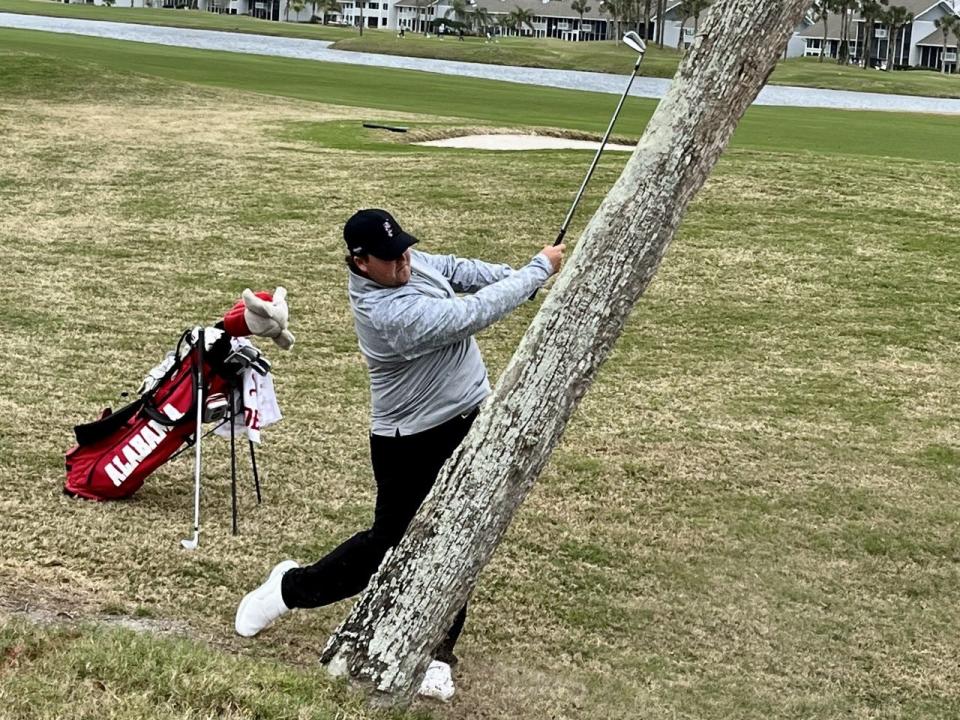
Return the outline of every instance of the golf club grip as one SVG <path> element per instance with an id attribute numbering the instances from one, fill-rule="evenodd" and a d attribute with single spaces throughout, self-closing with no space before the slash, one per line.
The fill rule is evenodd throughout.
<path id="1" fill-rule="evenodd" d="M 565 236 L 567 229 L 566 227 L 562 227 L 559 232 L 552 246 L 557 246 L 561 244 Z"/>

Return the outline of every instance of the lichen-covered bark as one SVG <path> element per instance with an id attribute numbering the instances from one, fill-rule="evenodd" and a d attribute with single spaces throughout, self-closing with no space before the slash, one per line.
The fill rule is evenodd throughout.
<path id="1" fill-rule="evenodd" d="M 377 705 L 404 705 L 410 702 L 430 661 L 430 654 L 475 586 L 477 576 L 491 556 L 560 437 L 567 421 L 624 327 L 628 314 L 652 279 L 692 197 L 701 188 L 743 114 L 761 88 L 810 0 L 717 0 L 624 171 L 592 219 L 465 442 L 445 466 L 434 489 L 398 546 L 389 554 L 348 617 L 327 644 L 321 659 L 333 674 L 346 675 L 370 689 Z"/>

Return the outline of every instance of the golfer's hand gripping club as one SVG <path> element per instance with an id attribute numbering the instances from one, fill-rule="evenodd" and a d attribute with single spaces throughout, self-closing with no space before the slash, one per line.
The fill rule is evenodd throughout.
<path id="1" fill-rule="evenodd" d="M 551 264 L 553 275 L 559 272 L 561 268 L 566 245 L 562 243 L 558 245 L 546 245 L 539 254 L 544 255 Z"/>
<path id="2" fill-rule="evenodd" d="M 562 266 L 563 256 L 567 245 L 561 244 L 546 245 L 538 255 L 542 255 L 547 259 L 551 266 L 552 270 L 552 274 L 558 273 Z M 529 296 L 528 300 L 534 300 L 539 290 L 538 288 Z"/>

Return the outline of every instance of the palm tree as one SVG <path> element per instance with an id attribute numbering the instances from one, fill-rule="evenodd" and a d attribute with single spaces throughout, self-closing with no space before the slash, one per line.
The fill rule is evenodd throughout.
<path id="1" fill-rule="evenodd" d="M 317 16 L 318 10 L 321 14 L 321 21 L 323 25 L 327 25 L 327 13 L 338 13 L 342 11 L 340 0 L 311 0 L 313 9 L 312 13 L 315 18 Z"/>
<path id="2" fill-rule="evenodd" d="M 478 34 L 485 36 L 488 27 L 493 24 L 493 19 L 491 13 L 485 8 L 475 6 L 470 17 L 470 24 L 477 30 Z"/>
<path id="3" fill-rule="evenodd" d="M 601 0 L 600 11 L 609 14 L 614 26 L 614 34 L 615 44 L 619 46 L 620 28 L 623 20 L 627 13 L 627 8 L 631 0 Z"/>
<path id="4" fill-rule="evenodd" d="M 520 35 L 524 24 L 530 29 L 531 33 L 535 32 L 533 21 L 534 16 L 532 10 L 523 9 L 518 6 L 508 14 L 510 20 L 510 27 L 515 28 Z M 456 3 L 458 0 L 451 0 L 451 3 Z"/>
<path id="5" fill-rule="evenodd" d="M 664 46 L 664 16 L 666 12 L 667 0 L 657 0 L 658 5 L 657 16 L 657 39 L 658 45 L 662 50 Z"/>
<path id="6" fill-rule="evenodd" d="M 414 0 L 415 8 L 415 15 L 414 26 L 411 31 L 423 33 L 423 27 L 424 23 L 421 20 L 422 9 L 425 2 L 429 2 L 429 0 Z"/>
<path id="7" fill-rule="evenodd" d="M 816 7 L 817 18 L 823 23 L 823 36 L 820 49 L 819 62 L 823 62 L 826 47 L 828 38 L 828 20 L 831 14 L 837 12 L 837 2 L 834 0 L 821 0 Z"/>
<path id="8" fill-rule="evenodd" d="M 444 19 L 453 19 L 455 23 L 461 25 L 465 24 L 468 18 L 469 12 L 466 0 L 448 0 L 448 8 L 444 15 Z"/>
<path id="9" fill-rule="evenodd" d="M 892 6 L 887 12 L 885 16 L 885 21 L 889 27 L 888 44 L 888 51 L 887 70 L 892 71 L 895 66 L 896 42 L 898 33 L 908 24 L 913 22 L 914 17 L 913 13 L 909 12 L 906 7 L 900 6 Z"/>
<path id="10" fill-rule="evenodd" d="M 840 43 L 838 47 L 837 58 L 837 64 L 846 64 L 849 57 L 849 37 L 851 22 L 851 14 L 856 4 L 855 0 L 835 0 L 834 5 L 835 10 L 840 14 Z"/>
<path id="11" fill-rule="evenodd" d="M 678 35 L 677 44 L 677 49 L 680 50 L 683 46 L 685 24 L 691 13 L 691 5 L 690 0 L 682 0 L 679 9 L 681 16 L 681 22 Z"/>
<path id="12" fill-rule="evenodd" d="M 627 23 L 634 26 L 635 30 L 639 32 L 642 15 L 642 10 L 640 0 L 629 0 L 626 4 L 626 12 L 625 14 Z"/>
<path id="13" fill-rule="evenodd" d="M 956 18 L 952 16 L 946 15 L 933 21 L 935 27 L 943 32 L 943 45 L 941 59 L 941 73 L 946 74 L 946 59 L 949 35 L 955 30 Z"/>
<path id="14" fill-rule="evenodd" d="M 702 12 L 709 7 L 711 0 L 694 0 L 693 16 L 694 18 L 694 33 L 696 34 L 699 29 L 699 18 Z"/>
<path id="15" fill-rule="evenodd" d="M 587 0 L 573 0 L 571 4 L 571 9 L 579 14 L 578 39 L 583 39 L 579 37 L 582 33 L 583 19 L 584 14 L 592 9 L 587 3 Z"/>
<path id="16" fill-rule="evenodd" d="M 690 17 L 694 17 L 694 32 L 698 31 L 699 16 L 703 10 L 709 5 L 709 0 L 682 0 L 680 4 L 680 12 L 682 17 L 678 41 L 677 50 L 682 49 L 684 37 L 684 27 L 686 22 Z"/>
<path id="17" fill-rule="evenodd" d="M 364 20 L 363 11 L 366 0 L 356 0 L 358 8 L 360 12 L 359 19 L 359 34 L 361 38 L 363 34 Z"/>
<path id="18" fill-rule="evenodd" d="M 958 56 L 960 56 L 960 17 L 954 17 L 953 29 L 954 37 L 956 41 L 956 48 L 958 52 Z M 956 65 L 955 68 L 956 71 Z"/>
<path id="19" fill-rule="evenodd" d="M 340 0 L 325 0 L 325 4 L 321 4 L 321 8 L 323 9 L 325 18 L 327 12 L 339 14 L 342 21 L 342 5 Z M 324 24 L 326 21 L 324 18 Z"/>
<path id="20" fill-rule="evenodd" d="M 861 0 L 861 15 L 863 19 L 864 37 L 864 43 L 861 64 L 863 68 L 869 69 L 873 47 L 873 42 L 875 33 L 874 24 L 884 16 L 884 6 L 888 4 L 889 0 Z"/>
<path id="21" fill-rule="evenodd" d="M 288 0 L 285 12 L 287 22 L 289 22 L 289 16 L 291 8 L 299 17 L 299 13 L 306 7 L 307 0 Z"/>

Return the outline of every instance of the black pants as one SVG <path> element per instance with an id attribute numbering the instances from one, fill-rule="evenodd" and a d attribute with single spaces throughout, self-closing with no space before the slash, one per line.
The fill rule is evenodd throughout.
<path id="1" fill-rule="evenodd" d="M 327 605 L 354 595 L 364 589 L 388 550 L 398 543 L 435 481 L 441 467 L 463 440 L 477 414 L 476 410 L 465 416 L 458 416 L 437 427 L 412 435 L 391 437 L 370 435 L 371 457 L 377 492 L 374 520 L 372 527 L 354 535 L 311 566 L 290 570 L 283 577 L 281 590 L 284 603 L 289 607 L 309 608 Z M 457 616 L 446 638 L 434 655 L 438 660 L 455 661 L 452 652 L 465 620 L 467 610 L 465 605 Z"/>

